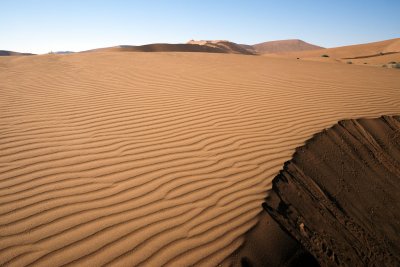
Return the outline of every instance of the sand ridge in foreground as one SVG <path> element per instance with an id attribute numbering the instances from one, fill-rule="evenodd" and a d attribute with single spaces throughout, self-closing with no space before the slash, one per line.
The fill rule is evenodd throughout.
<path id="1" fill-rule="evenodd" d="M 284 168 L 274 179 L 272 190 L 262 207 L 288 232 L 302 244 L 305 249 L 314 255 L 320 266 L 400 266 L 400 238 L 398 234 L 400 227 L 400 155 L 400 116 L 383 116 L 375 119 L 356 119 L 340 121 L 330 128 L 316 134 L 301 147 L 297 148 L 291 160 L 285 163 Z"/>
<path id="2" fill-rule="evenodd" d="M 128 264 L 153 266 L 164 265 L 171 266 L 227 264 L 229 255 L 243 243 L 243 234 L 255 225 L 266 191 L 271 188 L 271 181 L 296 148 L 313 134 L 343 118 L 375 116 L 400 113 L 400 77 L 396 70 L 236 55 L 192 53 L 89 53 L 82 54 L 0 58 L 0 263 L 17 266 L 33 264 L 38 266 Z"/>

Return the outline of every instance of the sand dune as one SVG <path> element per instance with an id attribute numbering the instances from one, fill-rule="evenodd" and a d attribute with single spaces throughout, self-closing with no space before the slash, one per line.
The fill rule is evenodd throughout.
<path id="1" fill-rule="evenodd" d="M 286 163 L 284 168 L 273 182 L 273 189 L 264 206 L 283 228 L 294 236 L 318 261 L 321 266 L 400 266 L 400 238 L 398 234 L 400 230 L 399 218 L 400 214 L 400 116 L 384 116 L 376 119 L 362 119 L 341 121 L 330 128 L 317 134 L 307 141 L 305 146 L 299 147 L 291 160 Z"/>
<path id="2" fill-rule="evenodd" d="M 375 116 L 400 113 L 400 77 L 396 70 L 227 54 L 195 53 L 115 53 L 111 52 L 0 58 L 0 265 L 18 266 L 31 264 L 37 266 L 95 266 L 103 264 L 155 266 L 214 266 L 231 262 L 229 256 L 242 244 L 244 233 L 256 224 L 266 192 L 271 186 L 271 181 L 296 148 L 314 133 L 344 118 Z"/>
<path id="3" fill-rule="evenodd" d="M 256 52 L 252 46 L 236 44 L 236 43 L 224 40 L 202 40 L 198 41 L 194 40 L 190 40 L 187 44 L 192 44 L 210 47 L 220 49 L 226 53 L 241 54 L 249 55 L 256 54 L 258 53 Z"/>
<path id="4" fill-rule="evenodd" d="M 299 58 L 307 60 L 316 61 L 339 62 L 346 63 L 350 61 L 356 64 L 365 64 L 380 65 L 388 63 L 392 61 L 399 61 L 400 57 L 400 38 L 394 39 L 377 42 L 355 45 L 346 46 L 331 48 L 309 51 L 294 52 L 286 53 L 283 55 L 279 55 L 280 57 L 293 58 Z M 330 57 L 322 57 L 322 55 L 326 55 Z"/>
<path id="5" fill-rule="evenodd" d="M 296 39 L 290 39 L 288 40 L 281 40 L 265 42 L 253 45 L 252 46 L 259 54 L 276 53 L 292 52 L 294 51 L 298 52 L 299 51 L 305 51 L 316 50 L 325 49 L 322 47 L 318 46 Z"/>
<path id="6" fill-rule="evenodd" d="M 11 51 L 5 50 L 0 50 L 0 56 L 24 56 L 33 55 L 35 54 L 27 53 L 23 53 Z"/>
<path id="7" fill-rule="evenodd" d="M 225 53 L 222 49 L 216 48 L 191 44 L 175 44 L 162 43 L 158 44 L 150 44 L 138 46 L 127 45 L 123 45 L 114 47 L 101 48 L 84 51 L 82 52 L 196 52 L 219 53 Z"/>
<path id="8" fill-rule="evenodd" d="M 115 47 L 103 48 L 90 50 L 84 52 L 195 52 L 218 53 L 248 54 L 247 55 L 253 54 L 240 46 L 234 43 L 226 41 L 191 41 L 186 44 L 169 44 L 165 43 L 155 44 L 151 44 L 139 46 L 135 46 L 125 45 Z"/>

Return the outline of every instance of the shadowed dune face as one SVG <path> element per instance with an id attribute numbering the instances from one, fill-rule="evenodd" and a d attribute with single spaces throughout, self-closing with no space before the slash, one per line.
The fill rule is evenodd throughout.
<path id="1" fill-rule="evenodd" d="M 139 46 L 123 45 L 115 47 L 102 48 L 85 51 L 83 52 L 194 52 L 217 53 L 226 53 L 222 49 L 215 47 L 203 46 L 195 44 L 167 44 L 162 43 L 158 44 L 151 44 Z"/>
<path id="2" fill-rule="evenodd" d="M 400 230 L 400 116 L 385 116 L 378 119 L 363 119 L 342 121 L 330 128 L 316 135 L 302 147 L 298 148 L 292 160 L 286 163 L 284 168 L 274 180 L 272 193 L 267 199 L 265 208 L 283 228 L 289 232 L 309 251 L 313 254 L 322 266 L 400 266 L 400 238 L 398 234 Z"/>
<path id="3" fill-rule="evenodd" d="M 245 49 L 239 45 L 231 42 L 225 41 L 212 42 L 210 41 L 205 41 L 199 42 L 191 41 L 186 44 L 166 44 L 168 43 L 151 44 L 139 46 L 123 45 L 115 47 L 102 48 L 86 51 L 84 52 L 193 52 L 216 53 L 220 53 L 239 54 L 250 55 L 254 54 L 254 53 Z"/>
<path id="4" fill-rule="evenodd" d="M 11 51 L 4 50 L 0 50 L 0 56 L 24 56 L 33 55 L 35 54 L 27 53 L 22 53 Z"/>
<path id="5" fill-rule="evenodd" d="M 343 118 L 372 116 L 400 113 L 400 78 L 398 71 L 364 67 L 238 55 L 199 53 L 171 53 L 87 53 L 25 57 L 1 57 L 0 63 L 0 264 L 48 266 L 72 265 L 91 266 L 106 264 L 185 266 L 196 264 L 208 266 L 229 264 L 229 257 L 243 242 L 243 234 L 256 224 L 266 192 L 271 186 L 272 179 L 291 156 L 294 150 L 313 134 Z"/>
<path id="6" fill-rule="evenodd" d="M 187 43 L 193 45 L 199 45 L 203 47 L 207 47 L 219 49 L 225 52 L 226 53 L 241 54 L 248 55 L 252 55 L 257 54 L 257 53 L 252 46 L 250 46 L 242 45 L 227 41 L 223 40 L 201 40 L 199 41 L 191 40 Z"/>

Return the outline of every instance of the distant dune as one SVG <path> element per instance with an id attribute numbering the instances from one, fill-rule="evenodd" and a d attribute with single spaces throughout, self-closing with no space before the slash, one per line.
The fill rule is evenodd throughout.
<path id="1" fill-rule="evenodd" d="M 196 52 L 219 53 L 226 53 L 222 49 L 205 46 L 196 45 L 188 44 L 174 44 L 161 43 L 157 44 L 151 44 L 138 46 L 124 45 L 114 47 L 102 48 L 85 51 L 83 52 Z"/>
<path id="2" fill-rule="evenodd" d="M 191 52 L 214 53 L 240 54 L 247 55 L 262 55 L 267 57 L 301 59 L 303 60 L 338 63 L 346 63 L 375 66 L 396 67 L 400 67 L 400 39 L 395 39 L 372 43 L 332 48 L 326 49 L 322 47 L 307 43 L 301 40 L 294 39 L 284 40 L 266 42 L 254 45 L 240 44 L 224 40 L 191 40 L 185 44 L 179 44 L 159 43 L 136 46 L 130 45 L 125 45 L 87 50 L 80 53 L 95 52 Z M 19 55 L 19 53 L 7 51 L 0 51 L 5 55 Z M 65 51 L 67 52 L 56 52 L 52 54 L 69 54 L 74 52 Z M 31 55 L 29 54 L 20 54 L 23 55 Z"/>
<path id="3" fill-rule="evenodd" d="M 323 47 L 312 45 L 300 40 L 288 40 L 267 42 L 259 44 L 253 45 L 239 44 L 224 40 L 191 40 L 185 44 L 166 44 L 168 43 L 152 44 L 137 46 L 124 45 L 113 47 L 104 48 L 89 50 L 83 52 L 197 52 L 222 53 L 252 55 L 259 54 L 284 52 L 295 51 L 300 51 L 316 49 L 320 49 Z"/>
<path id="4" fill-rule="evenodd" d="M 253 45 L 252 46 L 255 51 L 261 54 L 274 53 L 292 52 L 295 51 L 303 51 L 316 50 L 323 49 L 323 47 L 318 46 L 296 39 L 291 39 L 287 40 L 281 40 L 265 42 Z"/>
<path id="5" fill-rule="evenodd" d="M 345 118 L 400 114 L 400 76 L 397 70 L 264 57 L 216 53 L 144 53 L 98 52 L 24 57 L 0 57 L 0 265 L 21 266 L 132 266 L 206 266 L 229 265 L 232 261 L 231 255 L 244 243 L 244 234 L 257 224 L 266 193 L 272 186 L 272 181 L 286 161 L 290 159 L 296 147 L 300 146 L 315 133 Z M 221 48 L 187 44 L 182 47 L 217 51 Z M 172 46 L 157 45 L 140 48 L 152 51 Z M 119 47 L 110 49 L 120 51 L 132 47 Z"/>
<path id="6" fill-rule="evenodd" d="M 191 40 L 187 43 L 190 44 L 195 44 L 214 48 L 218 48 L 226 52 L 226 53 L 241 54 L 248 54 L 248 55 L 252 54 L 256 54 L 256 51 L 250 47 L 252 46 L 245 47 L 242 45 L 234 43 L 229 41 L 221 40 L 203 40 L 199 41 Z"/>
<path id="7" fill-rule="evenodd" d="M 23 53 L 11 51 L 4 50 L 0 50 L 0 56 L 26 56 L 33 55 L 35 54 L 27 53 Z"/>
<path id="8" fill-rule="evenodd" d="M 392 61 L 400 62 L 400 38 L 389 40 L 356 45 L 345 46 L 333 48 L 330 48 L 319 50 L 286 53 L 283 57 L 298 58 L 319 61 L 342 62 L 346 63 L 350 61 L 353 63 L 364 64 L 364 63 L 371 64 L 380 64 L 380 65 L 388 63 Z"/>
<path id="9" fill-rule="evenodd" d="M 55 52 L 51 52 L 54 54 L 62 54 L 60 55 L 65 54 L 71 54 L 76 52 L 70 51 L 57 51 Z"/>
<path id="10" fill-rule="evenodd" d="M 192 40 L 187 43 L 191 44 L 195 44 L 212 47 L 220 48 L 228 53 L 247 54 L 258 54 L 275 53 L 295 51 L 302 51 L 309 50 L 322 49 L 322 47 L 313 45 L 300 40 L 286 40 L 274 41 L 266 42 L 254 45 L 242 44 L 237 44 L 229 41 L 221 40 L 206 40 L 196 41 Z"/>
<path id="11" fill-rule="evenodd" d="M 103 48 L 86 51 L 84 52 L 195 52 L 218 53 L 225 53 L 244 54 L 248 55 L 252 53 L 234 43 L 229 42 L 225 41 L 215 42 L 201 42 L 191 41 L 186 44 L 166 44 L 168 43 L 152 44 L 137 46 L 123 45 L 115 47 Z"/>
<path id="12" fill-rule="evenodd" d="M 346 58 L 369 57 L 378 56 L 384 54 L 400 52 L 400 38 L 396 38 L 398 39 L 393 39 L 384 41 L 362 44 L 346 46 L 331 48 L 315 51 L 309 51 L 296 54 L 302 56 L 304 57 L 307 56 L 320 56 L 324 54 L 334 58 Z"/>

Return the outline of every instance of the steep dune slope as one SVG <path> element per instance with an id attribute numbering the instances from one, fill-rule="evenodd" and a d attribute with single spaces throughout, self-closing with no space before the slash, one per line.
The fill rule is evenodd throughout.
<path id="1" fill-rule="evenodd" d="M 400 230 L 400 116 L 386 116 L 375 119 L 344 120 L 324 131 L 317 134 L 302 147 L 298 148 L 292 160 L 285 163 L 285 167 L 273 181 L 273 190 L 265 204 L 266 209 L 277 221 L 312 253 L 322 266 L 400 266 L 400 238 L 398 234 Z"/>
<path id="2" fill-rule="evenodd" d="M 291 156 L 294 150 L 314 133 L 344 118 L 400 113 L 400 77 L 397 71 L 363 67 L 227 54 L 195 53 L 171 53 L 86 53 L 0 58 L 0 264 L 48 266 L 95 266 L 103 264 L 171 266 L 228 264 L 227 257 L 243 243 L 243 234 L 255 224 L 267 190 L 271 188 L 272 179 Z"/>

